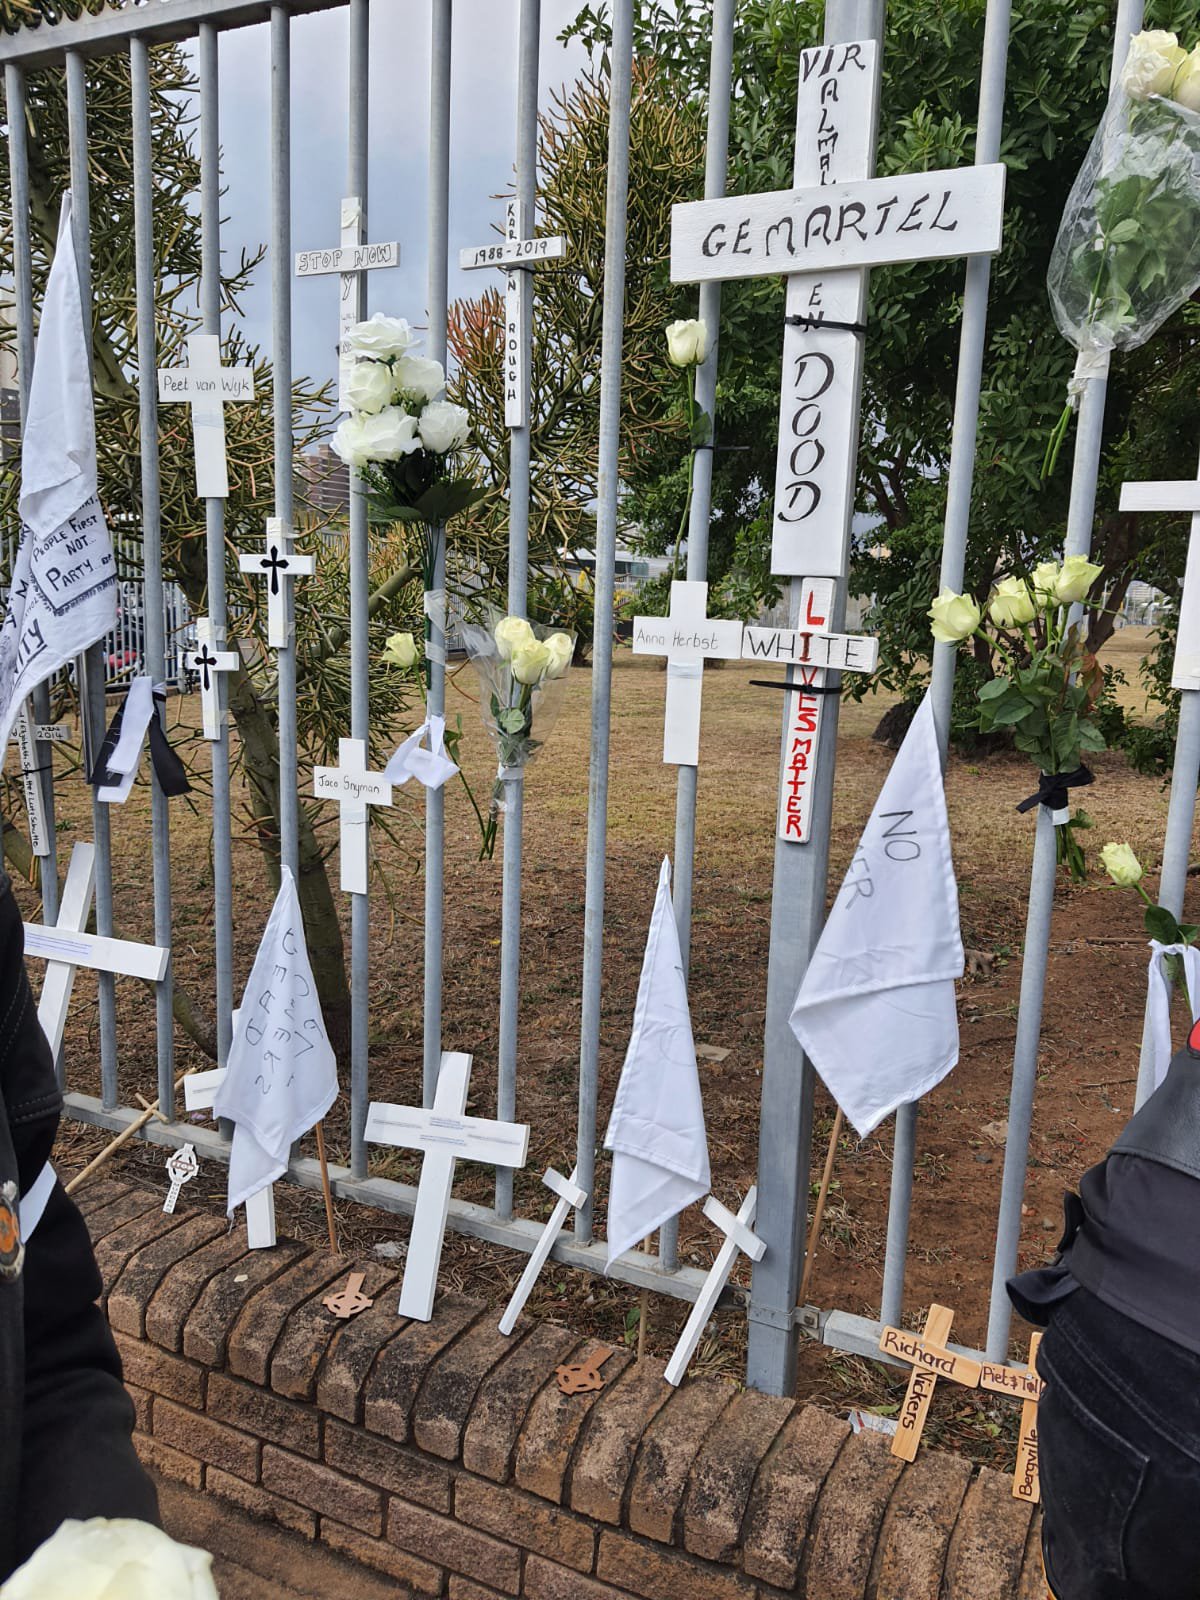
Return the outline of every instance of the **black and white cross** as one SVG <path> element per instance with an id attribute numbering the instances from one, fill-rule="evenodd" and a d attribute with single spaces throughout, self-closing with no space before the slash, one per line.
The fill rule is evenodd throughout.
<path id="1" fill-rule="evenodd" d="M 330 274 L 340 274 L 338 349 L 339 353 L 338 402 L 342 410 L 349 409 L 345 389 L 348 374 L 354 364 L 354 358 L 344 350 L 346 333 L 363 318 L 360 276 L 370 270 L 399 266 L 401 246 L 395 241 L 370 244 L 363 241 L 363 207 L 360 197 L 346 197 L 341 200 L 341 240 L 337 247 L 298 252 L 295 259 L 295 275 L 302 277 Z"/>
<path id="2" fill-rule="evenodd" d="M 282 519 L 269 517 L 266 522 L 266 545 L 264 554 L 243 554 L 239 556 L 239 569 L 256 577 L 268 576 L 268 644 L 274 648 L 285 648 L 290 641 L 287 623 L 287 583 L 296 577 L 313 575 L 315 564 L 313 556 L 298 554 L 291 549 L 291 536 L 283 531 Z"/>
<path id="3" fill-rule="evenodd" d="M 211 618 L 198 618 L 195 625 L 199 649 L 185 653 L 184 662 L 187 671 L 199 673 L 203 724 L 203 738 L 214 742 L 221 737 L 221 710 L 216 673 L 236 671 L 240 660 L 237 652 L 214 649 L 215 633 Z"/>

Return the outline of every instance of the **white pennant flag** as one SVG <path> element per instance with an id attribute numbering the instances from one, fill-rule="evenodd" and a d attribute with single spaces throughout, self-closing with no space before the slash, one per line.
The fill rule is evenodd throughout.
<path id="1" fill-rule="evenodd" d="M 633 1028 L 605 1140 L 605 1147 L 613 1152 L 607 1224 L 609 1264 L 691 1203 L 707 1195 L 711 1182 L 702 1099 L 680 948 L 671 897 L 669 859 L 663 859 L 636 1002 Z"/>
<path id="2" fill-rule="evenodd" d="M 287 1168 L 291 1145 L 327 1113 L 338 1093 L 336 1058 L 327 1036 L 305 943 L 299 900 L 292 874 L 286 866 L 282 870 L 282 882 L 245 989 L 226 1073 L 212 1104 L 214 1115 L 231 1119 L 236 1125 L 232 1142 L 227 1207 L 229 1212 L 283 1175 Z"/>
<path id="3" fill-rule="evenodd" d="M 95 435 L 89 360 L 90 317 L 85 323 L 71 228 L 70 194 L 63 199 L 57 243 L 43 304 L 21 451 L 20 543 L 14 566 L 8 607 L 0 633 L 0 750 L 6 742 L 24 700 L 37 685 L 110 631 L 116 622 L 117 578 L 110 538 L 97 495 Z"/>
<path id="4" fill-rule="evenodd" d="M 931 702 L 927 693 L 893 763 L 807 969 L 790 1018 L 791 1027 L 834 1098 L 863 1138 L 900 1105 L 918 1100 L 949 1072 L 958 1060 L 959 1041 L 954 984 L 965 968 L 944 790 Z"/>

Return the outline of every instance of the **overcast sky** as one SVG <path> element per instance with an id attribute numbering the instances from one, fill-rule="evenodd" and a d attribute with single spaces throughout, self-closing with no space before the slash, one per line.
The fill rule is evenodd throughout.
<path id="1" fill-rule="evenodd" d="M 372 241 L 400 241 L 401 266 L 368 273 L 369 311 L 383 310 L 421 324 L 426 316 L 426 230 L 429 109 L 429 7 L 397 0 L 377 0 L 371 11 L 369 234 Z M 515 156 L 517 0 L 454 0 L 453 19 L 450 235 L 450 297 L 481 293 L 481 273 L 461 274 L 455 265 L 460 247 L 489 242 L 491 224 L 502 219 L 502 206 L 489 198 L 510 184 Z M 292 21 L 292 252 L 338 243 L 339 200 L 345 191 L 347 94 L 346 11 L 341 8 Z M 221 133 L 225 195 L 222 245 L 228 262 L 269 239 L 269 29 L 261 25 L 220 35 Z M 324 380 L 335 375 L 338 278 L 293 279 L 294 372 Z M 587 59 L 577 44 L 565 50 L 555 37 L 580 8 L 576 0 L 542 0 L 541 105 L 547 105 L 547 91 L 575 78 Z M 243 306 L 243 332 L 270 353 L 270 261 L 264 260 Z"/>

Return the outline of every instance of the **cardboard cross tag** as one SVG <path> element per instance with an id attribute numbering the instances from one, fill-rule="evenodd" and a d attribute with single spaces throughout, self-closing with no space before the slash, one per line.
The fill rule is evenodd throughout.
<path id="1" fill-rule="evenodd" d="M 1042 1335 L 1039 1331 L 1031 1336 L 1027 1372 L 1005 1365 L 985 1363 L 981 1366 L 980 1387 L 991 1392 L 1023 1398 L 1017 1458 L 1012 1490 L 1013 1497 L 1030 1504 L 1038 1504 L 1040 1497 L 1039 1464 L 1037 1434 L 1037 1414 L 1039 1401 L 1045 1387 L 1036 1370 L 1036 1358 Z"/>
<path id="2" fill-rule="evenodd" d="M 322 1303 L 337 1319 L 346 1320 L 371 1307 L 374 1303 L 374 1299 L 362 1292 L 362 1286 L 365 1280 L 365 1272 L 353 1272 L 341 1289 L 325 1297 Z"/>
<path id="3" fill-rule="evenodd" d="M 605 1385 L 600 1369 L 613 1352 L 607 1348 L 595 1351 L 583 1362 L 561 1365 L 556 1368 L 557 1387 L 565 1395 L 572 1396 L 576 1394 L 599 1391 Z"/>
<path id="4" fill-rule="evenodd" d="M 933 1303 L 920 1335 L 892 1327 L 884 1327 L 878 1345 L 882 1352 L 910 1365 L 913 1369 L 898 1420 L 891 1453 L 909 1462 L 915 1459 L 937 1380 L 941 1377 L 974 1389 L 980 1383 L 981 1363 L 946 1350 L 954 1315 L 953 1309 Z"/>

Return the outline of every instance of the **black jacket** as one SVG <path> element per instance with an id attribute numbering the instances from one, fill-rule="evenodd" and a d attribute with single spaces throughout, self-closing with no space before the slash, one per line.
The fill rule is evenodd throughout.
<path id="1" fill-rule="evenodd" d="M 122 1516 L 157 1522 L 156 1493 L 137 1460 L 132 1443 L 133 1408 L 122 1385 L 120 1360 L 97 1300 L 102 1286 L 88 1234 L 79 1212 L 57 1183 L 30 1239 L 19 1242 L 14 1232 L 16 1198 L 29 1192 L 49 1159 L 62 1106 L 53 1066 L 24 967 L 22 920 L 8 880 L 0 871 L 0 1582 L 68 1517 Z"/>

